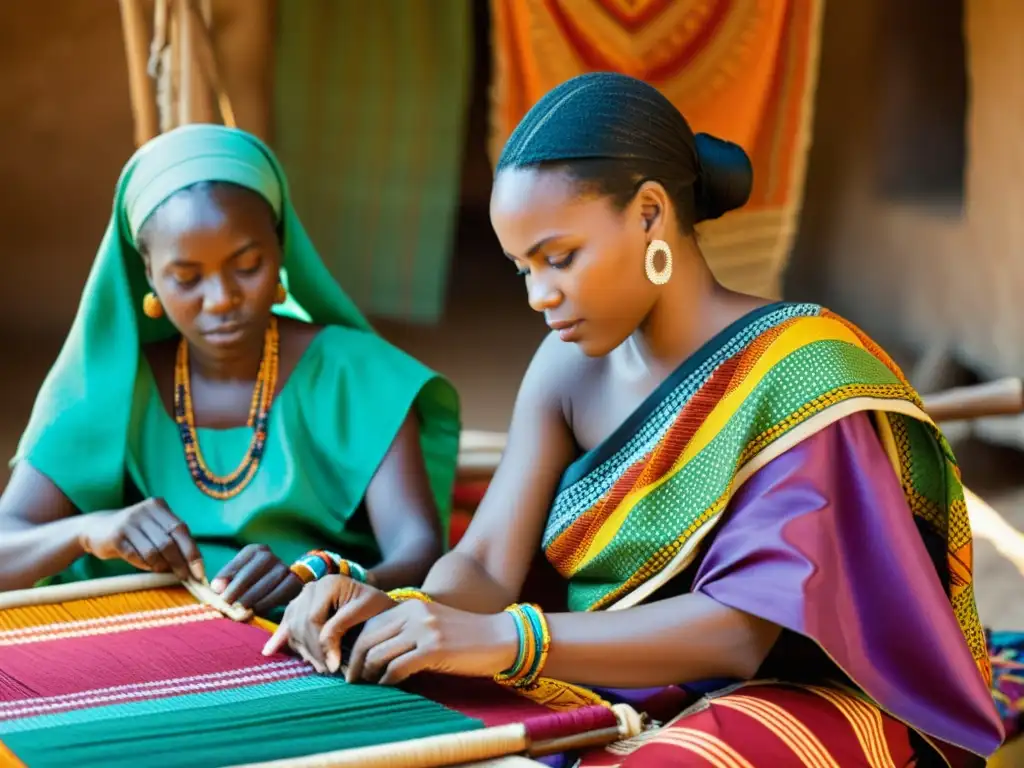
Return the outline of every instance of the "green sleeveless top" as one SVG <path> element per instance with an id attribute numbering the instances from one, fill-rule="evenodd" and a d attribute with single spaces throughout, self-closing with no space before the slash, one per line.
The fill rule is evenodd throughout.
<path id="1" fill-rule="evenodd" d="M 264 455 L 255 478 L 236 497 L 221 501 L 205 495 L 194 484 L 186 464 L 177 426 L 162 402 L 146 357 L 140 354 L 125 453 L 125 506 L 144 498 L 159 497 L 188 525 L 202 553 L 208 578 L 212 578 L 245 544 L 264 543 L 287 564 L 311 549 L 327 548 L 371 568 L 381 557 L 363 505 L 364 492 L 410 409 L 419 399 L 437 403 L 449 390 L 447 384 L 413 359 L 370 334 L 339 326 L 327 326 L 314 338 L 272 404 Z M 421 440 L 432 484 L 446 533 L 455 462 L 437 460 L 451 454 L 451 443 L 458 440 L 457 417 L 446 422 L 450 429 L 424 432 Z M 197 428 L 203 458 L 214 473 L 226 474 L 235 469 L 247 451 L 252 434 L 248 426 L 227 429 Z M 102 561 L 87 555 L 52 581 L 72 581 L 132 573 L 134 568 L 121 560 Z M 373 379 L 373 401 L 360 406 L 352 401 L 353 378 Z M 382 348 L 394 352 L 382 358 Z"/>

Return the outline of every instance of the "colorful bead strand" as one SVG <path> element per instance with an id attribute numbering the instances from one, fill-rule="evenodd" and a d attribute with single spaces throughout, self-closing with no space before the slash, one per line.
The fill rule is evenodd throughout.
<path id="1" fill-rule="evenodd" d="M 216 476 L 209 468 L 203 458 L 196 431 L 191 391 L 188 349 L 187 342 L 183 337 L 178 348 L 175 370 L 174 413 L 189 470 L 194 482 L 201 492 L 216 499 L 225 500 L 238 495 L 248 484 L 256 474 L 265 448 L 270 409 L 276 389 L 279 360 L 279 336 L 276 318 L 271 317 L 265 336 L 263 354 L 251 403 L 247 423 L 254 431 L 247 454 L 237 469 L 227 476 Z"/>
<path id="2" fill-rule="evenodd" d="M 368 573 L 362 566 L 335 553 L 325 550 L 312 550 L 301 557 L 289 568 L 306 584 L 320 579 L 328 575 L 342 575 L 363 583 L 367 583 Z"/>
<path id="3" fill-rule="evenodd" d="M 428 595 L 420 590 L 412 588 L 400 588 L 389 591 L 387 594 L 394 602 L 403 602 L 411 600 L 416 600 L 427 603 L 433 602 L 432 598 Z"/>

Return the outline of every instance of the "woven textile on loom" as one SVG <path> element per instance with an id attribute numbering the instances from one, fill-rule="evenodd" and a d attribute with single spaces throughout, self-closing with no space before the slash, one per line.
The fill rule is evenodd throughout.
<path id="1" fill-rule="evenodd" d="M 374 685 L 349 685 L 339 678 L 318 675 L 302 661 L 287 655 L 265 657 L 260 653 L 271 627 L 261 622 L 235 623 L 179 588 L 166 586 L 67 602 L 0 609 L 0 766 L 59 766 L 227 766 L 272 763 L 276 766 L 352 765 L 403 768 L 454 764 L 518 753 L 564 737 L 610 742 L 616 738 L 617 715 L 605 706 L 591 706 L 558 714 L 487 682 L 427 678 L 416 682 L 416 692 Z"/>
<path id="2" fill-rule="evenodd" d="M 777 299 L 781 292 L 781 280 L 798 224 L 810 140 L 823 0 L 492 0 L 494 75 L 490 146 L 491 160 L 496 160 L 507 137 L 530 107 L 554 86 L 586 71 L 616 71 L 650 82 L 677 106 L 696 132 L 707 132 L 742 145 L 752 158 L 755 185 L 748 205 L 699 228 L 702 248 L 716 276 L 731 288 Z"/>

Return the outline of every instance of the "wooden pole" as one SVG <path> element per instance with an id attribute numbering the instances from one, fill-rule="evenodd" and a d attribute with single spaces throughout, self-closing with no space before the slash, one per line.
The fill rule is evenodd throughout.
<path id="1" fill-rule="evenodd" d="M 192 5 L 188 12 L 192 18 L 195 35 L 193 39 L 197 74 L 201 77 L 204 94 L 207 98 L 206 107 L 210 108 L 210 97 L 216 101 L 220 119 L 223 124 L 230 127 L 237 127 L 234 110 L 224 84 L 206 10 Z M 211 115 L 204 120 L 212 120 L 214 115 Z"/>
<path id="2" fill-rule="evenodd" d="M 182 40 L 181 17 L 177 0 L 168 0 L 168 34 L 169 44 L 165 52 L 166 56 L 167 98 L 169 108 L 166 123 L 162 128 L 164 132 L 171 130 L 181 124 L 181 102 L 179 94 L 182 87 L 182 60 L 181 56 Z"/>
<path id="3" fill-rule="evenodd" d="M 1015 415 L 1024 412 L 1024 385 L 1020 379 L 1013 377 L 939 392 L 923 397 L 925 410 L 935 422 L 960 421 L 1003 415 Z"/>
<path id="4" fill-rule="evenodd" d="M 177 100 L 178 106 L 177 125 L 185 125 L 196 121 L 195 112 L 195 104 L 197 93 L 194 69 L 195 31 L 195 20 L 190 0 L 174 0 L 173 18 L 172 25 L 175 21 L 178 34 L 178 44 L 174 54 L 177 62 L 178 85 Z"/>
<path id="5" fill-rule="evenodd" d="M 144 0 L 120 0 L 120 6 L 127 65 L 131 105 L 134 119 L 136 146 L 140 146 L 158 134 L 159 122 L 155 100 L 155 90 L 153 82 L 147 73 L 147 45 L 149 37 L 149 31 L 144 15 Z"/>

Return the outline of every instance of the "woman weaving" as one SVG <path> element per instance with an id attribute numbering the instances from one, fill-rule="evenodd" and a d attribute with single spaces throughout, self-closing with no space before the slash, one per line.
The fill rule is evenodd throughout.
<path id="1" fill-rule="evenodd" d="M 459 431 L 457 397 L 447 382 L 376 335 L 329 274 L 292 209 L 284 174 L 267 146 L 242 131 L 211 125 L 183 127 L 156 138 L 130 159 L 117 185 L 113 213 L 69 337 L 41 392 L 15 459 L 14 474 L 0 501 L 0 589 L 117 575 L 137 569 L 172 572 L 184 580 L 208 578 L 225 599 L 263 613 L 284 604 L 315 576 L 338 571 L 385 588 L 419 582 L 442 551 L 443 522 L 454 477 Z"/>
<path id="2" fill-rule="evenodd" d="M 327 670 L 340 667 L 340 638 L 363 623 L 347 661 L 347 677 L 393 685 L 421 671 L 494 678 L 526 695 L 555 703 L 589 694 L 636 700 L 657 719 L 678 719 L 641 741 L 608 754 L 585 756 L 582 765 L 873 766 L 980 763 L 1001 743 L 1001 726 L 986 684 L 989 667 L 972 593 L 969 527 L 956 468 L 946 443 L 921 409 L 917 396 L 884 353 L 851 325 L 818 306 L 769 302 L 727 291 L 713 279 L 692 231 L 695 224 L 742 205 L 750 193 L 751 169 L 742 149 L 705 135 L 694 136 L 683 117 L 656 89 L 623 75 L 591 74 L 564 83 L 536 104 L 511 136 L 500 159 L 491 202 L 492 222 L 506 254 L 525 277 L 530 304 L 555 331 L 540 347 L 522 384 L 501 464 L 465 537 L 431 569 L 421 589 L 386 593 L 336 576 L 310 584 L 290 606 L 267 651 L 289 644 Z M 568 585 L 568 611 L 546 613 L 532 604 L 517 604 L 538 545 Z"/>

